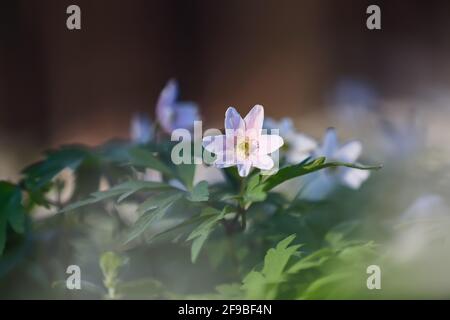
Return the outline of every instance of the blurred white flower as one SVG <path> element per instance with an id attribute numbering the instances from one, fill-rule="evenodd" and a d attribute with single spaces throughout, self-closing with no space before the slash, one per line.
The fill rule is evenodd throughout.
<path id="1" fill-rule="evenodd" d="M 149 117 L 144 114 L 137 113 L 133 115 L 131 120 L 130 133 L 131 138 L 132 142 L 139 144 L 145 144 L 151 141 L 153 137 L 153 127 Z"/>
<path id="2" fill-rule="evenodd" d="M 353 189 L 358 189 L 361 185 L 370 175 L 369 171 L 343 167 L 336 167 L 323 170 L 309 176 L 303 189 L 301 195 L 302 198 L 310 200 L 321 200 L 331 192 L 338 185 L 344 185 Z M 327 162 L 336 161 L 350 163 L 354 163 L 360 155 L 362 150 L 362 146 L 360 142 L 355 140 L 347 142 L 341 146 L 339 144 L 336 132 L 334 128 L 329 128 L 326 132 L 322 144 L 314 153 L 314 157 L 326 157 Z"/>
<path id="3" fill-rule="evenodd" d="M 284 144 L 281 150 L 285 152 L 286 161 L 291 164 L 297 164 L 301 162 L 312 155 L 313 151 L 317 148 L 317 144 L 314 139 L 304 134 L 297 132 L 293 124 L 292 119 L 288 118 L 282 118 L 279 122 L 271 118 L 267 118 L 264 123 L 264 127 L 269 130 L 278 129 L 280 135 L 284 140 Z"/>
<path id="4" fill-rule="evenodd" d="M 442 196 L 434 194 L 426 194 L 417 198 L 406 211 L 402 214 L 397 222 L 396 235 L 393 242 L 390 247 L 391 253 L 394 258 L 399 261 L 404 262 L 423 257 L 423 255 L 431 251 L 438 252 L 442 251 L 448 252 L 449 235 L 450 225 L 450 210 Z"/>
<path id="5" fill-rule="evenodd" d="M 174 80 L 170 80 L 163 89 L 159 97 L 156 108 L 156 115 L 158 123 L 164 132 L 168 134 L 171 134 L 173 130 L 181 128 L 185 129 L 192 130 L 194 125 L 194 121 L 199 120 L 198 107 L 194 102 L 177 102 L 178 94 L 178 83 Z"/>
<path id="6" fill-rule="evenodd" d="M 144 172 L 138 174 L 138 179 L 140 180 L 158 182 L 162 182 L 162 174 L 161 172 L 154 169 L 146 168 Z"/>
<path id="7" fill-rule="evenodd" d="M 240 176 L 245 178 L 250 172 L 252 166 L 264 170 L 271 170 L 274 166 L 274 162 L 270 155 L 283 145 L 283 139 L 278 135 L 270 135 L 262 134 L 262 129 L 264 118 L 264 108 L 260 105 L 255 105 L 243 120 L 240 115 L 234 108 L 230 107 L 227 110 L 225 116 L 225 135 L 210 136 L 203 138 L 203 145 L 206 150 L 217 155 L 217 158 L 214 163 L 215 167 L 223 168 L 236 165 Z"/>
<path id="8" fill-rule="evenodd" d="M 430 218 L 443 217 L 449 217 L 450 213 L 446 205 L 444 199 L 440 195 L 432 194 L 426 194 L 417 198 L 409 208 L 402 214 L 400 218 L 403 222 Z"/>

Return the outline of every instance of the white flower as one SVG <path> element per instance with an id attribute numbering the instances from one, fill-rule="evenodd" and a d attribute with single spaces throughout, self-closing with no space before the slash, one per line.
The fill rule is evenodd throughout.
<path id="1" fill-rule="evenodd" d="M 145 144 L 152 140 L 153 127 L 149 117 L 143 114 L 134 114 L 131 121 L 130 132 L 132 142 L 140 144 Z"/>
<path id="2" fill-rule="evenodd" d="M 178 83 L 174 80 L 170 80 L 163 89 L 159 97 L 156 108 L 156 116 L 159 124 L 165 133 L 171 134 L 173 130 L 181 128 L 192 130 L 194 125 L 194 121 L 199 119 L 198 108 L 196 104 L 191 102 L 177 102 L 178 92 Z"/>
<path id="3" fill-rule="evenodd" d="M 440 254 L 448 250 L 450 219 L 449 208 L 445 200 L 442 196 L 435 194 L 425 194 L 416 199 L 404 213 L 398 217 L 395 236 L 390 246 L 390 255 L 395 259 L 401 262 L 409 262 L 415 259 L 419 259 L 426 254 L 435 253 Z"/>
<path id="4" fill-rule="evenodd" d="M 285 150 L 285 156 L 288 163 L 293 164 L 297 164 L 301 162 L 312 155 L 312 153 L 317 147 L 316 141 L 312 138 L 304 134 L 297 132 L 293 124 L 292 119 L 288 118 L 283 118 L 279 121 L 273 120 L 275 119 L 267 118 L 264 123 L 264 127 L 269 130 L 278 129 L 280 135 L 284 138 L 285 143 L 281 151 Z"/>
<path id="5" fill-rule="evenodd" d="M 345 167 L 335 167 L 322 170 L 310 176 L 302 192 L 302 198 L 313 200 L 320 200 L 332 191 L 336 185 L 341 184 L 353 189 L 358 189 L 361 185 L 370 175 L 369 171 Z M 322 144 L 313 155 L 316 157 L 326 157 L 326 162 L 336 161 L 350 163 L 354 163 L 360 155 L 362 150 L 362 146 L 360 142 L 355 140 L 339 145 L 336 132 L 333 128 L 329 128 L 326 133 Z"/>
<path id="6" fill-rule="evenodd" d="M 274 166 L 274 160 L 268 155 L 279 149 L 283 144 L 283 139 L 278 135 L 270 135 L 262 134 L 262 129 L 264 118 L 264 107 L 256 104 L 243 120 L 240 114 L 232 107 L 228 108 L 225 115 L 225 135 L 211 136 L 203 138 L 203 145 L 206 150 L 217 155 L 217 158 L 214 163 L 215 167 L 223 168 L 236 165 L 240 176 L 245 178 L 250 172 L 252 166 L 263 170 L 271 170 Z"/>

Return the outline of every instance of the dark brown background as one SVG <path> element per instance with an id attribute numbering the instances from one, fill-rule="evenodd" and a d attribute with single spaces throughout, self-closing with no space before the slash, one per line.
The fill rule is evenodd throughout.
<path id="1" fill-rule="evenodd" d="M 245 112 L 256 103 L 264 104 L 266 112 L 276 117 L 289 115 L 298 119 L 313 112 L 320 115 L 326 106 L 325 97 L 343 76 L 368 81 L 383 98 L 413 95 L 418 88 L 429 86 L 449 87 L 450 81 L 450 2 L 401 0 L 381 1 L 346 0 L 301 0 L 294 1 L 260 0 L 175 1 L 163 0 L 148 1 L 64 0 L 21 0 L 17 1 L 2 1 L 0 5 L 0 150 L 2 161 L 9 157 L 15 166 L 29 161 L 40 149 L 64 143 L 75 142 L 98 144 L 112 137 L 127 137 L 130 115 L 137 110 L 152 113 L 159 92 L 169 78 L 175 77 L 180 81 L 182 98 L 197 101 L 208 126 L 220 123 L 227 105 L 233 105 Z M 369 4 L 379 4 L 382 10 L 382 31 L 369 31 L 366 27 L 366 9 Z M 69 31 L 66 27 L 66 7 L 71 4 L 80 5 L 82 13 L 82 31 Z"/>

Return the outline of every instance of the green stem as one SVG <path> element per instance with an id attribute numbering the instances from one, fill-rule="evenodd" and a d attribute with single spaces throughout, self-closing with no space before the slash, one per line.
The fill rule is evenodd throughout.
<path id="1" fill-rule="evenodd" d="M 243 232 L 244 232 L 246 228 L 246 212 L 244 209 L 241 213 L 241 223 L 242 221 L 241 228 Z"/>

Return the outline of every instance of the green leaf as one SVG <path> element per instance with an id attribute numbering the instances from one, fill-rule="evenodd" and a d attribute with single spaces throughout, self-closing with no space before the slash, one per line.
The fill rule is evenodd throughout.
<path id="1" fill-rule="evenodd" d="M 25 176 L 25 183 L 29 186 L 38 188 L 42 187 L 49 182 L 61 171 L 66 168 L 70 168 L 74 170 L 82 163 L 85 158 L 92 155 L 91 151 L 87 148 L 82 146 L 72 145 L 74 146 L 64 146 L 57 150 L 51 150 L 46 153 L 46 159 L 38 162 L 27 167 L 22 172 Z"/>
<path id="2" fill-rule="evenodd" d="M 366 166 L 358 164 L 339 162 L 326 162 L 326 157 L 321 157 L 306 163 L 301 163 L 296 165 L 292 165 L 281 169 L 275 174 L 267 178 L 263 183 L 265 191 L 269 191 L 280 184 L 288 180 L 304 175 L 320 170 L 333 167 L 337 167 L 341 166 L 363 170 L 376 170 L 381 168 L 383 166 Z"/>
<path id="3" fill-rule="evenodd" d="M 302 295 L 301 299 L 322 299 L 330 297 L 332 298 L 335 294 L 336 287 L 338 287 L 352 279 L 353 276 L 351 272 L 345 271 L 343 272 L 336 272 L 318 279 L 311 283 Z"/>
<path id="4" fill-rule="evenodd" d="M 246 295 L 247 299 L 275 299 L 278 289 L 278 285 L 285 280 L 285 269 L 291 257 L 296 254 L 301 245 L 297 245 L 289 246 L 291 242 L 295 239 L 295 235 L 291 235 L 278 243 L 276 247 L 268 250 L 265 257 L 262 271 L 252 271 L 244 278 L 243 282 L 242 289 L 246 291 Z"/>
<path id="5" fill-rule="evenodd" d="M 206 181 L 200 181 L 193 189 L 191 193 L 187 196 L 187 199 L 192 202 L 199 202 L 208 201 L 209 197 L 208 184 Z"/>
<path id="6" fill-rule="evenodd" d="M 8 224 L 15 232 L 20 234 L 24 232 L 26 212 L 22 204 L 22 196 L 21 189 L 17 186 L 11 183 L 4 181 L 0 181 L 0 255 L 2 255 L 7 240 Z"/>
<path id="7" fill-rule="evenodd" d="M 192 263 L 195 263 L 197 259 L 201 249 L 203 246 L 209 235 L 209 232 L 207 233 L 202 234 L 193 240 L 191 248 L 191 259 Z"/>
<path id="8" fill-rule="evenodd" d="M 91 194 L 90 198 L 75 202 L 63 208 L 60 212 L 65 212 L 73 210 L 86 205 L 92 204 L 111 198 L 120 196 L 117 201 L 120 202 L 135 193 L 139 191 L 145 190 L 149 191 L 156 190 L 160 191 L 162 190 L 173 189 L 168 184 L 163 183 L 148 181 L 132 180 L 134 181 L 128 181 L 121 184 L 115 186 L 105 191 L 101 191 L 95 192 Z"/>
<path id="9" fill-rule="evenodd" d="M 250 271 L 243 280 L 242 290 L 244 290 L 246 294 L 246 299 L 265 299 L 267 295 L 267 283 L 264 275 L 260 272 L 254 271 Z"/>
<path id="10" fill-rule="evenodd" d="M 325 262 L 329 260 L 334 253 L 333 249 L 327 248 L 323 248 L 303 258 L 299 261 L 290 266 L 290 267 L 287 271 L 287 273 L 293 274 L 301 271 L 322 266 Z"/>
<path id="11" fill-rule="evenodd" d="M 7 224 L 7 220 L 4 216 L 0 216 L 0 256 L 2 255 L 5 247 L 6 242 Z"/>
<path id="12" fill-rule="evenodd" d="M 205 242 L 210 234 L 221 220 L 229 213 L 229 208 L 225 207 L 221 212 L 213 208 L 209 207 L 203 210 L 201 215 L 205 220 L 193 230 L 188 237 L 186 241 L 194 240 L 191 247 L 191 259 L 192 263 L 195 263 L 202 248 Z"/>
<path id="13" fill-rule="evenodd" d="M 140 216 L 151 210 L 171 204 L 182 197 L 184 193 L 180 190 L 170 190 L 150 195 L 147 199 L 138 206 L 137 212 Z"/>
<path id="14" fill-rule="evenodd" d="M 118 276 L 120 268 L 125 265 L 129 260 L 111 251 L 109 251 L 102 254 L 100 258 L 99 264 L 103 274 L 104 278 L 103 282 L 105 286 L 108 290 L 110 298 L 114 298 L 115 292 L 115 288 L 119 281 Z"/>
<path id="15" fill-rule="evenodd" d="M 11 210 L 8 219 L 9 224 L 16 233 L 23 234 L 25 231 L 25 219 L 26 217 L 25 210 L 21 205 L 19 206 L 18 206 L 16 210 Z"/>
<path id="16" fill-rule="evenodd" d="M 193 185 L 193 181 L 196 169 L 196 165 L 194 164 L 180 164 L 176 166 L 177 169 L 177 173 L 182 183 L 186 186 L 187 190 L 192 190 Z"/>
<path id="17" fill-rule="evenodd" d="M 247 182 L 245 191 L 243 196 L 245 208 L 246 207 L 250 206 L 251 203 L 256 202 L 260 202 L 264 201 L 267 197 L 267 193 L 264 189 L 264 184 L 261 184 L 261 175 L 257 173 L 250 177 L 248 181 Z"/>
<path id="18" fill-rule="evenodd" d="M 342 246 L 346 244 L 348 242 L 344 240 L 360 225 L 360 221 L 356 221 L 352 220 L 354 221 L 347 221 L 339 224 L 335 226 L 330 230 L 328 232 L 325 236 L 325 240 L 331 247 L 335 247 L 337 248 Z"/>
<path id="19" fill-rule="evenodd" d="M 138 207 L 137 212 L 141 215 L 134 225 L 132 227 L 125 240 L 125 245 L 142 234 L 150 225 L 153 221 L 161 219 L 167 212 L 172 205 L 183 197 L 183 193 L 179 191 L 173 191 L 169 192 L 161 193 L 150 198 L 145 201 Z"/>
<path id="20" fill-rule="evenodd" d="M 127 260 L 123 257 L 111 251 L 110 251 L 103 253 L 100 258 L 99 264 L 103 274 L 106 277 L 113 276 L 117 276 L 120 267 L 121 267 L 125 264 Z"/>
<path id="21" fill-rule="evenodd" d="M 267 281 L 279 281 L 288 262 L 292 255 L 297 252 L 301 245 L 297 245 L 289 246 L 290 243 L 295 239 L 295 235 L 291 235 L 278 243 L 276 247 L 268 250 L 264 260 L 264 266 L 262 272 L 266 277 Z"/>
<path id="22" fill-rule="evenodd" d="M 169 176 L 173 177 L 173 170 L 167 166 L 160 160 L 149 151 L 138 147 L 136 147 L 129 150 L 130 161 L 129 164 L 135 166 L 149 168 L 154 169 L 163 173 Z"/>
<path id="23" fill-rule="evenodd" d="M 193 224 L 203 221 L 207 219 L 208 218 L 200 214 L 186 220 L 167 229 L 163 231 L 151 236 L 147 241 L 149 243 L 154 240 L 160 237 L 173 231 L 178 230 Z"/>
<path id="24" fill-rule="evenodd" d="M 224 168 L 222 171 L 227 181 L 234 189 L 238 189 L 241 183 L 242 179 L 239 175 L 239 174 L 236 167 L 227 167 L 229 168 Z"/>
<path id="25" fill-rule="evenodd" d="M 118 204 L 124 200 L 135 193 L 143 190 L 150 191 L 159 190 L 157 191 L 165 190 L 169 190 L 173 188 L 169 185 L 165 183 L 156 182 L 150 181 L 145 181 L 136 180 L 132 181 L 128 181 L 121 185 L 119 185 L 119 189 L 128 189 L 128 191 L 122 194 L 117 200 Z"/>

